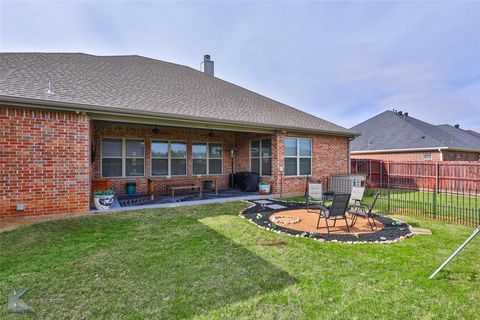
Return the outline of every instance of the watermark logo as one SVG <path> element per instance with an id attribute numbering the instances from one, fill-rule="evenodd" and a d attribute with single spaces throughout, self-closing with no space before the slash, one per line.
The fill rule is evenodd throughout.
<path id="1" fill-rule="evenodd" d="M 32 312 L 32 311 L 28 305 L 23 302 L 20 298 L 20 297 L 24 295 L 28 289 L 26 288 L 25 288 L 18 291 L 11 291 L 8 295 L 8 312 L 11 313 L 27 313 Z"/>

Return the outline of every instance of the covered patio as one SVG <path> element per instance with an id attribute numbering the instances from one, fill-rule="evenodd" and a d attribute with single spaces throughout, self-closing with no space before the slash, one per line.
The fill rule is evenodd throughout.
<path id="1" fill-rule="evenodd" d="M 277 147 L 275 131 L 257 130 L 253 132 L 185 127 L 178 127 L 145 123 L 131 123 L 93 120 L 91 127 L 91 169 L 92 191 L 110 189 L 115 190 L 117 203 L 121 206 L 126 206 L 138 199 L 137 203 L 154 204 L 182 202 L 182 201 L 258 195 L 258 190 L 238 190 L 233 175 L 238 172 L 255 172 L 261 180 L 271 183 L 271 192 L 275 194 L 280 191 L 277 187 L 278 171 L 272 172 L 272 164 Z M 126 184 L 134 185 L 133 189 L 128 189 Z"/>
<path id="2" fill-rule="evenodd" d="M 153 122 L 143 119 L 112 119 L 94 117 L 90 125 L 91 155 L 91 192 L 110 189 L 116 194 L 112 210 L 140 205 L 153 206 L 171 204 L 187 201 L 210 201 L 230 199 L 261 199 L 258 189 L 258 182 L 265 182 L 269 184 L 268 196 L 297 195 L 305 193 L 306 177 L 317 180 L 326 179 L 330 174 L 347 171 L 347 154 L 340 153 L 341 160 L 338 152 L 329 152 L 331 140 L 336 139 L 341 149 L 345 150 L 346 139 L 315 134 L 299 133 L 233 125 L 228 127 L 203 123 Z M 250 172 L 259 178 L 253 183 L 257 188 L 251 189 L 239 188 L 239 181 L 235 181 L 235 175 L 240 172 Z M 126 185 L 135 186 L 129 189 Z"/>

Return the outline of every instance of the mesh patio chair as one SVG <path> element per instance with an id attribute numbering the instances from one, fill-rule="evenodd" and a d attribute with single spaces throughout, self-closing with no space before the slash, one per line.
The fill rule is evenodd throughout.
<path id="1" fill-rule="evenodd" d="M 307 212 L 313 212 L 312 210 L 311 209 L 312 205 L 318 205 L 322 206 L 324 202 L 323 189 L 322 183 L 308 183 L 308 190 L 306 196 L 306 206 Z M 314 211 L 315 212 L 318 212 L 318 206 L 315 211 Z"/>
<path id="2" fill-rule="evenodd" d="M 333 226 L 335 226 L 337 220 L 342 219 L 344 220 L 347 228 L 347 231 L 350 232 L 350 228 L 347 219 L 346 213 L 349 201 L 351 194 L 335 194 L 332 205 L 328 208 L 326 207 L 321 207 L 317 223 L 317 229 L 321 228 L 320 227 L 320 222 L 321 218 L 325 218 L 326 227 L 329 234 L 330 232 L 328 220 L 334 220 Z"/>
<path id="3" fill-rule="evenodd" d="M 373 201 L 372 201 L 371 205 L 367 205 L 362 203 L 356 205 L 349 210 L 349 214 L 351 214 L 353 218 L 352 217 L 352 222 L 350 226 L 353 227 L 357 221 L 359 216 L 360 217 L 367 219 L 369 225 L 373 232 L 377 226 L 374 218 L 373 217 L 372 212 L 376 203 L 376 202 L 380 195 L 380 193 L 377 193 L 374 197 Z"/>
<path id="4" fill-rule="evenodd" d="M 349 207 L 353 207 L 357 205 L 361 205 L 362 203 L 363 196 L 365 191 L 365 187 L 354 187 L 356 186 L 352 187 L 351 194 L 349 202 Z"/>

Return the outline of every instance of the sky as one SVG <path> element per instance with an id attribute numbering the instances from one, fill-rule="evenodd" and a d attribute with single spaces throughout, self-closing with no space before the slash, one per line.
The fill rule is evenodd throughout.
<path id="1" fill-rule="evenodd" d="M 409 112 L 411 116 L 435 124 L 460 124 L 461 128 L 480 131 L 480 1 L 472 2 L 384 2 L 190 2 L 62 1 L 9 2 L 0 0 L 0 52 L 81 52 L 98 55 L 128 55 L 135 54 L 199 68 L 204 54 L 210 54 L 215 63 L 215 76 L 348 128 L 386 110 L 396 109 Z"/>

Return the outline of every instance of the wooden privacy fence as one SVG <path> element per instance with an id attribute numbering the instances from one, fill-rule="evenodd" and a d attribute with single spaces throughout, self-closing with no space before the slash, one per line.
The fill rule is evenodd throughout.
<path id="1" fill-rule="evenodd" d="M 351 159 L 351 173 L 361 173 L 366 175 L 366 182 L 369 187 L 376 188 L 385 188 L 389 182 L 391 188 L 453 192 L 457 191 L 462 193 L 473 192 L 477 193 L 480 189 L 480 162 L 474 162 L 445 161 L 439 162 L 407 162 L 389 161 L 369 159 Z"/>

